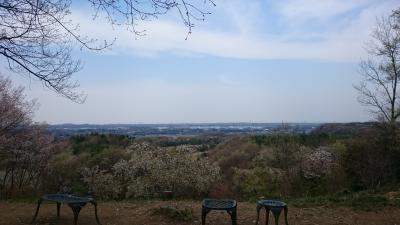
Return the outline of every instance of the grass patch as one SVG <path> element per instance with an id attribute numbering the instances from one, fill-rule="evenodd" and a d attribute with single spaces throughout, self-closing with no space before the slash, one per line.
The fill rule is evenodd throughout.
<path id="1" fill-rule="evenodd" d="M 295 199 L 289 199 L 288 202 L 292 205 L 298 207 L 314 207 L 318 206 L 337 207 L 350 207 L 356 210 L 369 211 L 378 211 L 384 208 L 389 206 L 394 207 L 400 207 L 400 198 L 389 198 L 385 195 L 365 193 L 364 191 L 359 193 L 354 193 L 338 195 L 334 195 L 314 197 L 310 197 Z"/>
<path id="2" fill-rule="evenodd" d="M 19 197 L 17 198 L 8 199 L 2 200 L 3 201 L 13 203 L 34 203 L 36 204 L 40 198 L 41 197 Z M 1 201 L 1 198 L 0 200 Z"/>
<path id="3" fill-rule="evenodd" d="M 158 207 L 151 210 L 152 214 L 155 215 L 159 215 L 169 219 L 173 221 L 185 221 L 183 222 L 193 221 L 194 217 L 192 209 L 185 208 L 181 209 L 177 207 L 171 206 L 161 206 L 163 207 Z"/>

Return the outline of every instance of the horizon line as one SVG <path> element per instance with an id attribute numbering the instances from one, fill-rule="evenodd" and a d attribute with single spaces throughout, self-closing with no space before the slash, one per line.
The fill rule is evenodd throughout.
<path id="1" fill-rule="evenodd" d="M 64 125 L 201 125 L 220 124 L 233 124 L 237 125 L 242 124 L 342 124 L 363 123 L 372 123 L 375 121 L 363 121 L 341 122 L 284 122 L 280 121 L 282 122 L 182 122 L 160 123 L 144 123 L 139 122 L 133 123 L 49 123 L 47 124 L 51 126 Z"/>

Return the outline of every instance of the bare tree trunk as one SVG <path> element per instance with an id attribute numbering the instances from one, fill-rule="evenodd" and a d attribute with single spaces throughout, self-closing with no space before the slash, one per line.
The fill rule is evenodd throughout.
<path id="1" fill-rule="evenodd" d="M 392 53 L 391 56 L 391 61 L 394 73 L 394 80 L 392 97 L 391 110 L 391 123 L 396 124 L 396 118 L 397 120 L 396 111 L 397 90 L 398 76 L 396 63 L 396 59 L 394 53 Z"/>
<path id="2" fill-rule="evenodd" d="M 14 169 L 15 171 L 14 164 L 11 169 L 11 180 L 8 192 L 8 194 L 7 198 L 11 198 L 13 194 L 12 191 L 13 193 L 14 185 Z"/>
<path id="3" fill-rule="evenodd" d="M 21 170 L 19 178 L 19 187 L 18 187 L 21 191 L 23 188 L 24 178 L 26 173 L 26 169 L 22 169 L 21 167 Z"/>

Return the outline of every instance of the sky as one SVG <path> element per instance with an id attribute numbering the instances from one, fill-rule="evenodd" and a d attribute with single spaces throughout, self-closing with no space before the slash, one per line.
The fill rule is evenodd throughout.
<path id="1" fill-rule="evenodd" d="M 93 9 L 82 3 L 73 3 L 71 20 L 80 25 L 80 33 L 101 40 L 116 40 L 112 47 L 101 52 L 84 50 L 74 51 L 74 56 L 84 62 L 84 68 L 72 77 L 80 83 L 80 90 L 88 94 L 85 104 L 78 104 L 64 98 L 45 88 L 39 83 L 12 73 L 3 66 L 1 74 L 9 74 L 16 84 L 25 86 L 28 98 L 38 100 L 39 106 L 35 114 L 35 120 L 52 124 L 67 123 L 195 123 L 228 122 L 347 122 L 368 121 L 372 119 L 368 111 L 357 102 L 357 93 L 353 87 L 361 78 L 358 70 L 360 61 L 368 57 L 364 48 L 370 37 L 376 18 L 389 13 L 400 6 L 398 0 L 215 0 L 217 7 L 206 7 L 212 14 L 207 16 L 205 21 L 196 21 L 191 35 L 186 39 L 188 31 L 175 11 L 151 21 L 138 21 L 138 29 L 146 30 L 144 36 L 135 36 L 122 27 L 112 27 L 101 18 L 92 21 Z"/>

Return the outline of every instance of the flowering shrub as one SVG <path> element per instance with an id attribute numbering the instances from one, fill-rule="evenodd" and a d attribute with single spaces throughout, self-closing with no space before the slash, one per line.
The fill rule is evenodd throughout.
<path id="1" fill-rule="evenodd" d="M 210 164 L 205 158 L 196 158 L 191 154 L 180 151 L 168 151 L 164 149 L 155 147 L 145 143 L 141 144 L 136 144 L 126 150 L 131 154 L 130 160 L 121 160 L 113 165 L 111 171 L 98 170 L 98 167 L 90 168 L 85 168 L 82 172 L 83 180 L 91 190 L 101 197 L 106 199 L 115 198 L 146 198 L 157 197 L 164 191 L 172 191 L 176 197 L 193 197 L 201 195 L 209 191 L 210 186 L 219 178 L 219 168 Z"/>
<path id="2" fill-rule="evenodd" d="M 332 150 L 327 147 L 320 147 L 314 151 L 306 156 L 302 164 L 303 164 L 303 173 L 304 177 L 309 178 L 318 178 L 323 177 L 330 174 L 332 170 L 339 166 L 337 160 L 332 152 L 334 150 Z"/>
<path id="3" fill-rule="evenodd" d="M 99 166 L 95 166 L 91 168 L 83 168 L 82 172 L 83 180 L 90 188 L 89 191 L 91 193 L 95 193 L 97 198 L 98 197 L 102 199 L 110 199 L 117 198 L 120 191 L 119 189 L 119 185 L 115 185 L 114 181 L 114 177 L 110 173 L 106 173 L 105 169 L 100 171 Z"/>

